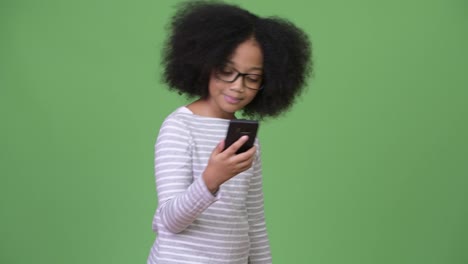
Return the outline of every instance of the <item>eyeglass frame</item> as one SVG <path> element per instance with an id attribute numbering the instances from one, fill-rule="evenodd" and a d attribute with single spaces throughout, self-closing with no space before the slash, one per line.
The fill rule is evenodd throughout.
<path id="1" fill-rule="evenodd" d="M 254 91 L 258 91 L 263 89 L 263 82 L 264 82 L 263 78 L 263 74 L 242 73 L 236 69 L 232 67 L 230 67 L 233 71 L 237 72 L 237 74 L 232 81 L 230 81 L 224 80 L 218 77 L 219 71 L 221 71 L 220 69 L 216 69 L 214 70 L 214 74 L 215 78 L 221 81 L 228 83 L 232 83 L 236 81 L 241 75 L 242 77 L 242 82 L 243 86 L 249 89 Z M 259 88 L 254 88 L 248 87 L 245 83 L 245 76 L 249 76 L 248 75 L 260 76 L 262 78 L 261 82 L 262 82 Z"/>

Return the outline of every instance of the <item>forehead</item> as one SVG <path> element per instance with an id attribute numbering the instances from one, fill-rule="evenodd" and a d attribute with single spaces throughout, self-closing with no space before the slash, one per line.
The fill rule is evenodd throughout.
<path id="1" fill-rule="evenodd" d="M 229 59 L 228 62 L 239 70 L 243 71 L 257 69 L 261 70 L 263 67 L 263 54 L 260 46 L 256 40 L 252 39 L 248 39 L 237 46 L 232 55 Z"/>

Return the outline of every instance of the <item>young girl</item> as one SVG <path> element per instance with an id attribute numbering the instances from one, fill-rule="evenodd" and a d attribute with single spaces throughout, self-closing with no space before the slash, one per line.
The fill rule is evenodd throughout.
<path id="1" fill-rule="evenodd" d="M 224 151 L 224 140 L 230 119 L 236 119 L 235 113 L 240 111 L 247 117 L 258 119 L 277 116 L 287 110 L 301 92 L 311 68 L 310 57 L 310 46 L 307 36 L 302 31 L 286 20 L 277 18 L 262 18 L 231 4 L 209 1 L 191 1 L 182 4 L 172 19 L 170 36 L 165 46 L 163 64 L 165 68 L 164 79 L 170 88 L 197 100 L 176 110 L 166 118 L 161 127 L 155 147 L 155 170 L 158 200 L 158 206 L 153 222 L 153 229 L 158 235 L 148 258 L 148 263 L 272 263 L 264 216 L 261 161 L 259 143 L 240 155 L 235 152 L 248 140 L 245 135 Z"/>

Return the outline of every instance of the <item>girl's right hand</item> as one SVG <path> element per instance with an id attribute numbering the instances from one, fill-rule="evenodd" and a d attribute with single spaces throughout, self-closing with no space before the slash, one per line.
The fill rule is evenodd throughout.
<path id="1" fill-rule="evenodd" d="M 202 176 L 207 186 L 211 193 L 216 193 L 220 185 L 240 173 L 250 168 L 255 157 L 256 147 L 254 146 L 247 151 L 236 155 L 236 151 L 248 140 L 248 136 L 242 136 L 242 137 L 225 150 L 223 152 L 224 146 L 224 140 L 219 143 L 213 151 L 204 172 Z"/>

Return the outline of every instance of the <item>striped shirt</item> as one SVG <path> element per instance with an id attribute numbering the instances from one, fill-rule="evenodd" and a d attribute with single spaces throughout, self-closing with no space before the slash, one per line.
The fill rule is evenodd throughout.
<path id="1" fill-rule="evenodd" d="M 161 127 L 155 147 L 155 171 L 158 200 L 158 206 L 153 221 L 153 229 L 157 235 L 148 258 L 148 264 L 182 263 L 208 263 L 221 264 L 272 263 L 264 215 L 260 149 L 256 140 L 257 152 L 252 167 L 230 179 L 220 186 L 219 190 L 215 196 L 208 190 L 201 176 L 206 166 L 212 151 L 225 136 L 230 120 L 194 115 L 187 107 L 181 107 L 166 118 Z"/>

